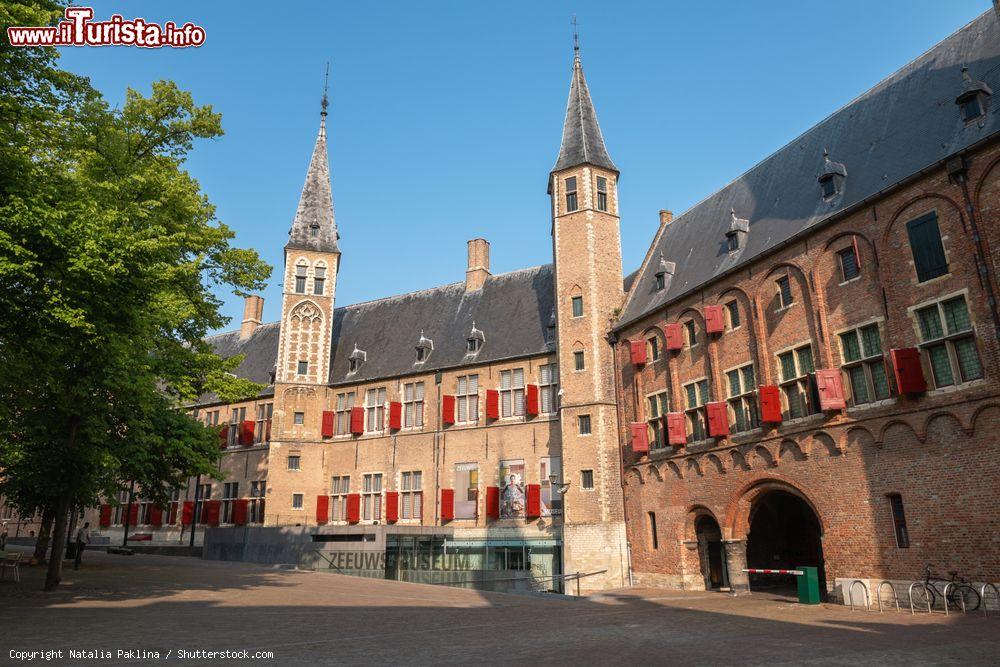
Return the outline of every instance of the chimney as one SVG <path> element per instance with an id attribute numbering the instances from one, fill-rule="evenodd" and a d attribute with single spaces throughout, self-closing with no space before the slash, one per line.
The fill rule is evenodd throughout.
<path id="1" fill-rule="evenodd" d="M 240 339 L 244 340 L 250 337 L 262 322 L 262 314 L 264 301 L 262 297 L 254 295 L 245 297 L 244 314 L 240 334 Z"/>
<path id="2" fill-rule="evenodd" d="M 660 226 L 663 226 L 671 223 L 673 219 L 673 215 L 671 211 L 664 209 L 659 211 Z"/>
<path id="3" fill-rule="evenodd" d="M 474 291 L 482 289 L 487 277 L 490 275 L 489 242 L 482 238 L 479 238 L 468 241 L 468 261 L 466 277 L 466 291 Z"/>

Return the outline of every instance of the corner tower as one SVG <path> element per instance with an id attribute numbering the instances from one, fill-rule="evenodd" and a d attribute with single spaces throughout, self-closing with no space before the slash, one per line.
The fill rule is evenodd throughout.
<path id="1" fill-rule="evenodd" d="M 628 585 L 627 546 L 623 511 L 613 370 L 613 351 L 605 339 L 615 315 L 624 299 L 617 191 L 619 173 L 606 148 L 585 78 L 577 44 L 559 155 L 548 181 L 552 205 L 558 353 L 562 394 L 560 409 L 564 479 L 571 483 L 565 494 L 564 555 L 566 572 L 608 570 L 603 581 L 590 581 L 591 588 L 616 587 Z M 584 489 L 585 481 L 594 487 Z"/>

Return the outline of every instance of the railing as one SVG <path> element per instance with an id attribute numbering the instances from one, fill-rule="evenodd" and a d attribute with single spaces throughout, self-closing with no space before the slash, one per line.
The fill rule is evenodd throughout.
<path id="1" fill-rule="evenodd" d="M 876 598 L 878 602 L 879 612 L 883 612 L 881 592 L 883 586 L 888 586 L 892 592 L 893 600 L 895 601 L 897 613 L 900 611 L 899 599 L 895 589 L 892 583 L 886 580 L 882 580 L 878 585 L 876 589 Z"/>
<path id="2" fill-rule="evenodd" d="M 498 582 L 521 581 L 530 581 L 534 586 L 545 581 L 552 581 L 561 580 L 564 584 L 569 581 L 576 580 L 576 596 L 580 597 L 580 579 L 606 573 L 608 569 L 603 569 L 595 572 L 583 573 L 578 572 L 570 574 L 553 575 L 548 577 L 534 578 L 536 577 L 516 577 L 489 579 L 472 579 L 453 581 L 439 582 L 434 585 L 479 584 L 490 584 Z"/>
<path id="3" fill-rule="evenodd" d="M 867 585 L 861 580 L 854 580 L 850 585 L 848 591 L 850 602 L 851 611 L 854 611 L 855 605 L 853 590 L 856 585 L 860 585 L 863 591 L 866 605 L 866 610 L 870 611 L 871 607 L 871 601 Z"/>

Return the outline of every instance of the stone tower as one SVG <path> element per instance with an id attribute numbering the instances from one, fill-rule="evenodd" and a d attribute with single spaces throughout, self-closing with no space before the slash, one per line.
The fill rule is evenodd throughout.
<path id="1" fill-rule="evenodd" d="M 322 402 L 325 396 L 323 388 L 328 382 L 336 283 L 340 262 L 339 238 L 334 213 L 326 137 L 327 98 L 324 93 L 319 130 L 298 205 L 285 247 L 281 330 L 275 376 L 275 425 L 277 432 L 272 434 L 273 452 L 280 450 L 283 443 L 320 440 Z M 294 415 L 301 413 L 298 424 Z"/>
<path id="2" fill-rule="evenodd" d="M 583 580 L 591 589 L 628 585 L 628 560 L 623 513 L 612 350 L 606 339 L 616 311 L 624 300 L 617 191 L 619 173 L 607 152 L 576 47 L 568 102 L 559 155 L 550 176 L 548 189 L 552 202 L 558 352 L 562 395 L 560 403 L 564 480 L 571 483 L 565 495 L 564 555 L 566 572 L 608 570 L 604 581 Z M 585 478 L 592 479 L 593 488 L 584 488 Z"/>

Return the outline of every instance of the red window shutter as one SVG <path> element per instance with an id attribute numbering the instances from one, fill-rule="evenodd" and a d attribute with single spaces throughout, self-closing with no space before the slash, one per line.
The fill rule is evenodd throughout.
<path id="1" fill-rule="evenodd" d="M 238 526 L 243 526 L 247 524 L 249 499 L 238 499 L 233 502 L 232 519 L 232 523 Z"/>
<path id="2" fill-rule="evenodd" d="M 347 519 L 349 523 L 358 523 L 360 520 L 360 494 L 355 493 L 347 494 L 347 501 L 346 505 L 347 515 Z"/>
<path id="3" fill-rule="evenodd" d="M 192 523 L 194 512 L 194 501 L 184 501 L 182 508 L 182 515 L 181 519 L 182 525 L 189 525 Z"/>
<path id="4" fill-rule="evenodd" d="M 526 387 L 526 411 L 529 416 L 536 416 L 540 413 L 539 406 L 539 385 L 529 384 Z"/>
<path id="5" fill-rule="evenodd" d="M 541 514 L 540 491 L 540 484 L 528 484 L 526 487 L 526 499 L 525 514 L 527 519 L 539 518 Z"/>
<path id="6" fill-rule="evenodd" d="M 402 403 L 394 401 L 389 403 L 389 427 L 393 430 L 398 430 L 402 428 Z"/>
<path id="7" fill-rule="evenodd" d="M 356 406 L 351 409 L 350 427 L 352 434 L 357 435 L 363 434 L 364 430 L 364 407 Z"/>
<path id="8" fill-rule="evenodd" d="M 239 437 L 240 444 L 244 446 L 250 446 L 253 444 L 255 432 L 255 422 L 252 420 L 246 420 L 241 423 Z"/>
<path id="9" fill-rule="evenodd" d="M 680 323 L 671 323 L 665 325 L 664 330 L 667 350 L 677 351 L 684 348 L 682 328 Z"/>
<path id="10" fill-rule="evenodd" d="M 112 507 L 108 504 L 102 504 L 100 507 L 100 519 L 99 523 L 100 527 L 105 528 L 111 526 Z"/>
<path id="11" fill-rule="evenodd" d="M 454 520 L 454 489 L 441 489 L 441 510 L 440 514 L 442 522 Z"/>
<path id="12" fill-rule="evenodd" d="M 500 418 L 499 401 L 499 392 L 496 390 L 486 390 L 486 408 L 487 418 L 494 420 Z"/>
<path id="13" fill-rule="evenodd" d="M 684 446 L 687 440 L 686 422 L 684 413 L 668 413 L 665 417 L 668 439 L 668 444 Z"/>
<path id="14" fill-rule="evenodd" d="M 395 491 L 387 491 L 385 495 L 385 514 L 387 523 L 394 523 L 398 521 L 399 515 L 399 494 Z"/>
<path id="15" fill-rule="evenodd" d="M 220 448 L 225 448 L 227 445 L 230 425 L 226 424 L 221 429 L 219 433 L 220 441 Z"/>
<path id="16" fill-rule="evenodd" d="M 862 265 L 860 252 L 856 235 L 852 235 L 852 243 L 855 256 L 856 260 L 856 264 L 859 271 L 862 269 Z"/>
<path id="17" fill-rule="evenodd" d="M 455 423 L 456 404 L 455 395 L 443 395 L 442 400 L 442 423 L 446 425 L 451 425 Z"/>
<path id="18" fill-rule="evenodd" d="M 211 526 L 218 526 L 220 522 L 221 501 L 217 500 L 210 500 L 205 503 L 206 507 L 206 523 Z"/>
<path id="19" fill-rule="evenodd" d="M 644 422 L 634 422 L 630 424 L 631 432 L 631 441 L 633 453 L 644 453 L 649 451 L 648 433 L 647 424 Z"/>
<path id="20" fill-rule="evenodd" d="M 838 369 L 822 369 L 815 372 L 817 387 L 819 395 L 819 401 L 821 410 L 841 410 L 846 408 L 846 403 L 843 386 L 841 371 Z"/>
<path id="21" fill-rule="evenodd" d="M 706 404 L 709 426 L 709 433 L 710 437 L 722 437 L 729 434 L 729 428 L 727 404 L 724 402 L 716 402 Z"/>
<path id="22" fill-rule="evenodd" d="M 926 392 L 927 386 L 923 371 L 919 350 L 915 348 L 892 349 L 890 355 L 897 387 L 900 394 L 914 394 Z"/>
<path id="23" fill-rule="evenodd" d="M 316 510 L 316 519 L 318 525 L 325 525 L 329 520 L 329 504 L 330 498 L 326 495 L 317 495 Z"/>
<path id="24" fill-rule="evenodd" d="M 131 527 L 137 525 L 139 506 L 138 504 L 132 504 L 128 510 L 128 523 Z"/>
<path id="25" fill-rule="evenodd" d="M 486 489 L 486 514 L 489 519 L 498 519 L 500 514 L 499 508 L 500 504 L 500 491 L 499 487 L 493 486 L 488 486 Z"/>
<path id="26" fill-rule="evenodd" d="M 723 308 L 721 305 L 710 305 L 704 307 L 704 314 L 706 325 L 706 333 L 711 334 L 720 334 L 724 332 L 725 327 L 724 323 Z"/>
<path id="27" fill-rule="evenodd" d="M 782 408 L 779 388 L 777 386 L 761 385 L 758 390 L 758 394 L 761 414 L 761 420 L 766 423 L 779 424 L 782 422 Z"/>
<path id="28" fill-rule="evenodd" d="M 323 438 L 329 438 L 334 436 L 335 413 L 332 411 L 322 411 L 322 429 L 321 433 Z"/>
<path id="29" fill-rule="evenodd" d="M 163 509 L 158 506 L 152 506 L 150 514 L 150 524 L 156 527 L 160 527 L 163 522 Z"/>
<path id="30" fill-rule="evenodd" d="M 644 340 L 630 341 L 631 361 L 635 366 L 640 366 L 646 364 L 647 360 L 646 351 L 646 344 Z"/>

